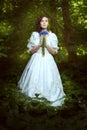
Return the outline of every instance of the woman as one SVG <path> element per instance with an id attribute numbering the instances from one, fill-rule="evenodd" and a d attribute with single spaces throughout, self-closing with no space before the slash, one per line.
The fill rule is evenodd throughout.
<path id="1" fill-rule="evenodd" d="M 41 16 L 38 22 L 38 30 L 32 33 L 30 38 L 28 41 L 27 48 L 28 46 L 29 50 L 32 54 L 32 56 L 30 60 L 24 70 L 22 75 L 18 83 L 18 85 L 21 89 L 23 93 L 24 93 L 28 96 L 32 98 L 37 94 L 40 95 L 37 97 L 43 97 L 47 99 L 47 100 L 51 102 L 51 106 L 58 107 L 56 106 L 61 106 L 64 102 L 64 98 L 65 94 L 63 90 L 63 88 L 60 76 L 57 66 L 54 60 L 53 55 L 55 55 L 58 51 L 58 40 L 56 34 L 50 31 L 48 31 L 49 24 L 49 20 L 47 16 Z"/>

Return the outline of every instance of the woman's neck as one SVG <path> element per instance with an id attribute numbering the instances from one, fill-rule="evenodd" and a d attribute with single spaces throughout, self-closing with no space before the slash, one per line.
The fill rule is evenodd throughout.
<path id="1" fill-rule="evenodd" d="M 40 31 L 47 31 L 47 29 L 43 29 Z"/>

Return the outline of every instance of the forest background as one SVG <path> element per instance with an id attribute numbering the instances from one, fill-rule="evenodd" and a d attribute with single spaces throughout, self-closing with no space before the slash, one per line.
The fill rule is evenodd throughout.
<path id="1" fill-rule="evenodd" d="M 85 0 L 31 0 L 33 1 L 25 0 L 0 0 L 0 104 L 1 102 L 0 109 L 0 130 L 18 130 L 22 129 L 26 130 L 33 129 L 40 129 L 44 130 L 48 129 L 53 130 L 57 129 L 72 130 L 86 130 L 87 126 L 87 103 L 86 99 L 87 95 L 87 87 L 86 83 L 87 79 L 87 1 Z M 59 50 L 58 54 L 54 57 L 59 69 L 61 76 L 65 93 L 66 93 L 66 100 L 65 105 L 56 112 L 51 108 L 46 108 L 47 101 L 44 98 L 44 105 L 32 102 L 32 100 L 27 97 L 23 94 L 21 94 L 17 86 L 17 83 L 27 62 L 30 59 L 31 55 L 27 53 L 27 49 L 26 47 L 29 38 L 32 32 L 35 31 L 35 22 L 40 15 L 45 14 L 50 17 L 51 29 L 55 32 L 58 37 L 59 43 Z"/>

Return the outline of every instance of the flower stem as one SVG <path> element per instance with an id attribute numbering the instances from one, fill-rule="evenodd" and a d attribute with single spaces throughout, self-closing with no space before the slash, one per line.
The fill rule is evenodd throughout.
<path id="1" fill-rule="evenodd" d="M 43 35 L 43 39 L 42 48 L 42 54 L 44 57 L 45 53 L 45 48 L 46 44 L 45 35 Z"/>

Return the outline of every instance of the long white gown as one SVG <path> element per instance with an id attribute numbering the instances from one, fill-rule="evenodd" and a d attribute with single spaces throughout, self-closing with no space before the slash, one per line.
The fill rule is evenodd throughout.
<path id="1" fill-rule="evenodd" d="M 64 102 L 65 92 L 64 94 L 61 78 L 59 72 L 59 71 L 52 55 L 52 53 L 51 55 L 45 47 L 45 54 L 43 57 L 42 52 L 42 48 L 40 47 L 38 51 L 32 55 L 30 60 L 29 61 L 26 66 L 18 83 L 18 85 L 22 91 L 24 93 L 28 96 L 32 98 L 35 97 L 35 94 L 39 94 L 39 97 L 43 97 L 47 99 L 47 100 L 51 102 L 51 106 L 58 107 L 56 106 L 61 106 Z M 49 34 L 46 37 L 46 42 L 51 46 L 58 52 L 58 40 L 56 35 L 50 31 L 49 30 Z M 35 46 L 39 44 L 40 42 L 40 36 L 38 32 L 33 32 L 31 35 L 30 39 L 28 41 L 27 47 L 28 47 L 30 51 L 34 45 Z"/>

